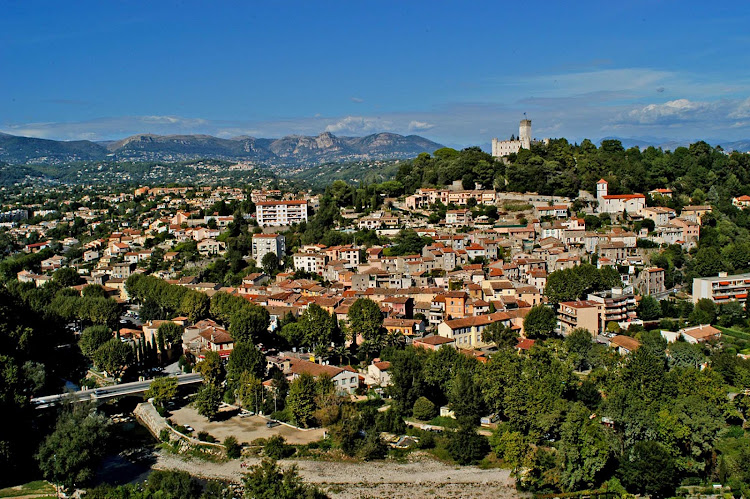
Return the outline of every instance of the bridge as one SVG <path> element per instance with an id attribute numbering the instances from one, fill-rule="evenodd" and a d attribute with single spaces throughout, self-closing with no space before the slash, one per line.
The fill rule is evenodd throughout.
<path id="1" fill-rule="evenodd" d="M 53 406 L 63 401 L 80 402 L 101 402 L 118 397 L 143 393 L 147 391 L 153 379 L 150 380 L 126 383 L 99 388 L 39 397 L 31 399 L 31 404 L 36 408 L 41 409 Z M 189 373 L 187 374 L 180 374 L 172 377 L 176 378 L 179 386 L 183 386 L 202 382 L 201 374 L 195 373 Z"/>

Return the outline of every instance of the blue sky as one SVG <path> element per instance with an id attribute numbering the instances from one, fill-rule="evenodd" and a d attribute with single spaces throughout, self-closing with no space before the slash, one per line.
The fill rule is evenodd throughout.
<path id="1" fill-rule="evenodd" d="M 268 137 L 329 131 L 339 135 L 361 135 L 382 131 L 418 134 L 449 145 L 488 144 L 493 136 L 505 138 L 515 132 L 524 112 L 532 119 L 535 137 L 600 138 L 606 136 L 726 140 L 750 139 L 750 3 L 745 1 L 507 2 L 394 1 L 288 2 L 158 2 L 51 2 L 3 0 L 0 21 L 0 132 L 56 139 L 114 139 L 138 133 L 205 133 L 225 137 L 244 135 Z"/>

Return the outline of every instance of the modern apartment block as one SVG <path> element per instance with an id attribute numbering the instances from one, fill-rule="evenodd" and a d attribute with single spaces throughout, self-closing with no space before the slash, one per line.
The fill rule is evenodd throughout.
<path id="1" fill-rule="evenodd" d="M 274 253 L 280 262 L 282 262 L 286 251 L 285 242 L 285 236 L 278 234 L 254 234 L 252 240 L 252 255 L 259 266 L 264 256 L 269 253 Z"/>
<path id="2" fill-rule="evenodd" d="M 617 322 L 623 328 L 628 328 L 631 323 L 641 324 L 637 317 L 637 305 L 634 294 L 630 293 L 625 293 L 622 288 L 613 288 L 613 289 L 588 295 L 587 300 L 600 303 L 600 319 L 599 332 L 605 330 L 608 322 Z"/>
<path id="3" fill-rule="evenodd" d="M 599 333 L 601 322 L 601 318 L 603 311 L 603 304 L 592 300 L 579 300 L 559 303 L 557 314 L 558 326 L 562 335 L 566 336 L 573 330 L 579 328 L 587 329 L 593 336 Z"/>
<path id="4" fill-rule="evenodd" d="M 256 220 L 260 226 L 286 226 L 307 221 L 307 200 L 289 200 L 285 201 L 267 201 L 256 203 Z"/>
<path id="5" fill-rule="evenodd" d="M 694 278 L 693 283 L 693 287 L 692 298 L 694 303 L 703 298 L 710 299 L 718 304 L 725 303 L 735 300 L 745 300 L 748 296 L 748 291 L 750 288 L 750 273 L 734 275 L 729 275 L 725 272 L 721 272 L 715 277 Z"/>

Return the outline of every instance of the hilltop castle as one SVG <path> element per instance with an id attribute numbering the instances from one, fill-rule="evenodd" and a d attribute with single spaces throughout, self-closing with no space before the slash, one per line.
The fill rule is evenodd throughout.
<path id="1" fill-rule="evenodd" d="M 513 137 L 509 140 L 501 141 L 496 138 L 492 138 L 492 156 L 499 158 L 505 157 L 511 154 L 516 153 L 522 148 L 526 149 L 530 149 L 532 143 L 540 142 L 532 139 L 531 130 L 531 120 L 527 119 L 520 120 L 520 122 L 518 138 Z M 541 142 L 548 143 L 549 139 L 546 139 Z"/>

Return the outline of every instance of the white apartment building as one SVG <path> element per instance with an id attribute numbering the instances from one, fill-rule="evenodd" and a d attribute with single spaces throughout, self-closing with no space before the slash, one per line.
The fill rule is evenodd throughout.
<path id="1" fill-rule="evenodd" d="M 261 263 L 264 256 L 269 253 L 274 253 L 277 257 L 280 263 L 282 262 L 286 251 L 285 242 L 285 236 L 278 234 L 254 234 L 252 240 L 252 255 L 258 265 Z"/>
<path id="2" fill-rule="evenodd" d="M 316 253 L 294 253 L 293 259 L 294 269 L 308 272 L 321 274 L 323 272 L 326 262 L 326 257 L 324 254 Z"/>
<path id="3" fill-rule="evenodd" d="M 307 221 L 307 200 L 288 200 L 286 201 L 270 201 L 260 202 L 256 204 L 256 220 L 260 226 L 286 226 Z"/>

